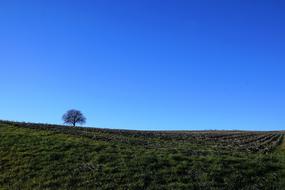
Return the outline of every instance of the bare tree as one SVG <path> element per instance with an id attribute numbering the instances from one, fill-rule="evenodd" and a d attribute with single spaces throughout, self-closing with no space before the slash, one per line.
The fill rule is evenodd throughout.
<path id="1" fill-rule="evenodd" d="M 84 116 L 79 110 L 72 109 L 68 111 L 63 115 L 62 119 L 63 119 L 65 124 L 71 124 L 75 127 L 77 123 L 80 124 L 85 124 L 86 120 L 86 118 Z"/>

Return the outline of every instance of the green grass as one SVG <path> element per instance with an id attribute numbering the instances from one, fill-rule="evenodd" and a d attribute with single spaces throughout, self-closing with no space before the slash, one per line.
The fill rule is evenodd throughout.
<path id="1" fill-rule="evenodd" d="M 275 154 L 276 154 L 278 158 L 279 164 L 281 166 L 281 170 L 280 170 L 278 175 L 280 176 L 280 179 L 282 179 L 279 186 L 284 188 L 282 189 L 285 189 L 285 137 L 283 137 L 283 143 L 279 146 L 275 152 Z"/>
<path id="2" fill-rule="evenodd" d="M 283 144 L 274 152 L 267 154 L 225 150 L 220 151 L 218 147 L 214 147 L 184 142 L 166 141 L 156 138 L 150 140 L 140 137 L 130 137 L 120 134 L 103 132 L 99 130 L 94 132 L 95 140 L 84 136 L 65 133 L 53 130 L 35 129 L 5 124 L 0 124 L 0 188 L 9 190 L 18 189 L 115 189 L 218 189 L 284 189 L 285 164 L 285 149 L 281 148 Z M 102 136 L 110 137 L 121 140 L 102 140 Z M 148 141 L 148 146 L 136 142 Z"/>

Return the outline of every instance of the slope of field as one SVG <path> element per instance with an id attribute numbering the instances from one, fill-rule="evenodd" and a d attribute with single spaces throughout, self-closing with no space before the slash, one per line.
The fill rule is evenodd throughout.
<path id="1" fill-rule="evenodd" d="M 284 178 L 284 151 L 281 144 L 284 135 L 279 132 L 216 131 L 182 132 L 168 131 L 152 132 L 80 128 L 35 124 L 17 123 L 0 121 L 0 189 L 128 189 L 234 189 L 282 189 Z"/>

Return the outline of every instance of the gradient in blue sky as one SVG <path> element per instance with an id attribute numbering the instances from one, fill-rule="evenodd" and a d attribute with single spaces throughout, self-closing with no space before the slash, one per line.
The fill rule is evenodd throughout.
<path id="1" fill-rule="evenodd" d="M 81 109 L 88 119 L 87 125 L 97 127 L 154 130 L 242 129 L 251 130 L 271 130 L 284 129 L 285 121 L 285 1 L 278 0 L 129 0 L 65 0 L 0 0 L 0 64 L 1 68 L 0 83 L 0 119 L 37 122 L 62 123 L 61 116 L 69 108 Z"/>

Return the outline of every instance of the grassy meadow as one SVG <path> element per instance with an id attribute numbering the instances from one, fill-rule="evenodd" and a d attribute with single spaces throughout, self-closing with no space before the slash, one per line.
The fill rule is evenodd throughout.
<path id="1" fill-rule="evenodd" d="M 223 132 L 215 131 L 207 132 L 207 138 L 201 134 L 206 132 L 153 132 L 131 131 L 91 129 L 35 124 L 24 124 L 2 121 L 0 125 L 0 189 L 7 190 L 19 189 L 23 190 L 28 189 L 122 189 L 197 189 L 210 190 L 231 189 L 285 189 L 284 183 L 285 179 L 285 146 L 282 133 L 274 132 L 276 138 L 270 134 L 250 134 L 243 132 Z M 259 141 L 262 146 L 258 144 L 258 149 L 246 148 Z M 240 148 L 235 144 L 226 143 L 233 141 L 245 145 Z M 240 141 L 251 137 L 253 140 Z M 271 147 L 275 138 L 277 142 Z M 222 139 L 219 144 L 216 139 Z M 270 145 L 270 149 L 265 148 Z"/>

